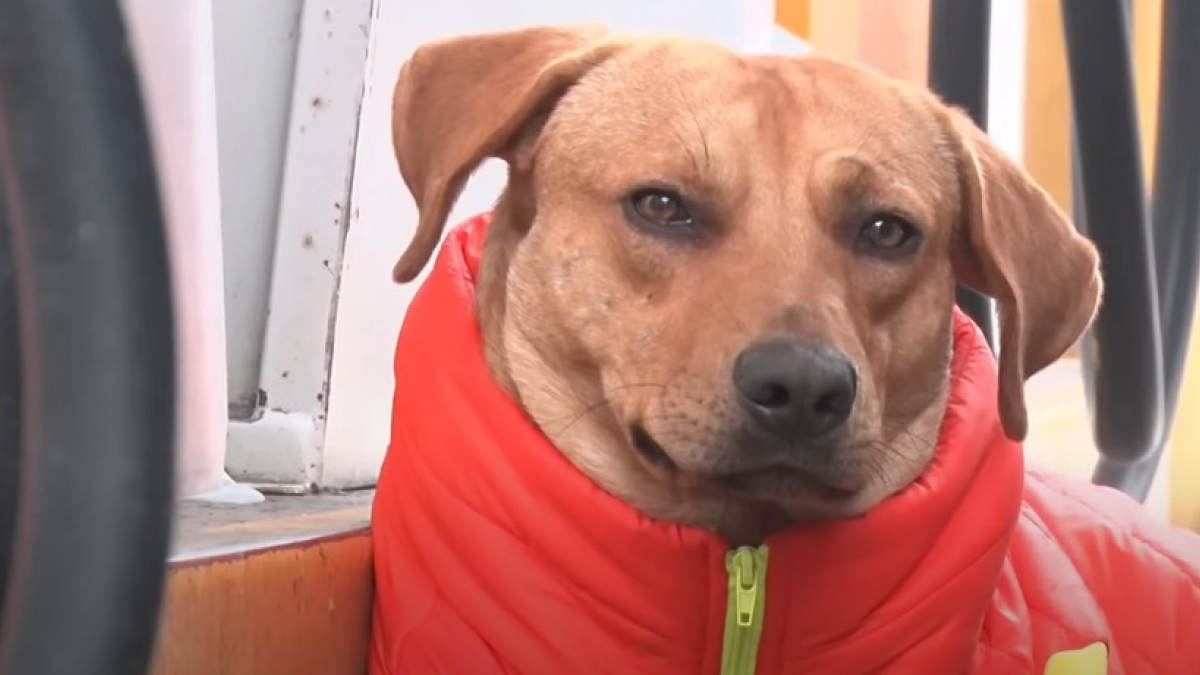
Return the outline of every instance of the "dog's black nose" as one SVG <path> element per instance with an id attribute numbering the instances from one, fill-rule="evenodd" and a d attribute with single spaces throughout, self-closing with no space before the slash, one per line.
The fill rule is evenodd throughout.
<path id="1" fill-rule="evenodd" d="M 855 369 L 846 356 L 836 348 L 816 345 L 796 340 L 779 339 L 755 344 L 742 351 L 735 360 L 733 368 L 733 381 L 740 403 L 750 417 L 766 431 L 775 434 L 807 438 L 813 438 L 828 434 L 847 421 L 856 397 L 857 381 Z"/>

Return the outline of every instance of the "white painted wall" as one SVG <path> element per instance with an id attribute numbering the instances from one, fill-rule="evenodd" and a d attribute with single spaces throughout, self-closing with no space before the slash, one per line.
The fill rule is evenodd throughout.
<path id="1" fill-rule="evenodd" d="M 286 159 L 280 181 L 278 215 L 271 262 L 267 311 L 258 380 L 263 397 L 257 416 L 230 423 L 226 467 L 236 479 L 302 491 L 315 487 L 347 487 L 324 479 L 326 417 L 334 315 L 338 301 L 345 236 L 350 214 L 350 195 L 372 16 L 373 0 L 303 0 L 294 75 L 289 91 L 289 113 L 286 126 Z"/>
<path id="2" fill-rule="evenodd" d="M 220 207 L 224 255 L 228 395 L 232 417 L 248 417 L 254 410 L 258 389 L 272 265 L 276 241 L 279 197 L 284 164 L 301 13 L 305 0 L 212 0 L 212 13 L 220 174 Z"/>

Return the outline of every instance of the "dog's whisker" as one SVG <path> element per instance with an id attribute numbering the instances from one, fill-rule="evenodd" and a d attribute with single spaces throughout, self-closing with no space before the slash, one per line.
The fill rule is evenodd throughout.
<path id="1" fill-rule="evenodd" d="M 610 395 L 602 399 L 585 405 L 581 411 L 565 416 L 566 424 L 559 430 L 546 434 L 552 438 L 559 438 L 564 434 L 574 425 L 596 411 L 611 406 L 620 399 L 615 394 L 638 388 L 657 388 L 661 389 L 666 387 L 667 383 L 648 382 L 646 383 L 623 383 L 613 387 L 610 391 Z"/>

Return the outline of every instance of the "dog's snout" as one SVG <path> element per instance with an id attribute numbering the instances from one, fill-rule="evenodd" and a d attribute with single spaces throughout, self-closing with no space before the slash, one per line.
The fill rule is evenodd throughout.
<path id="1" fill-rule="evenodd" d="M 854 367 L 843 353 L 835 348 L 796 340 L 773 340 L 750 346 L 739 354 L 733 366 L 733 382 L 741 405 L 756 424 L 772 434 L 809 438 L 818 437 L 831 432 L 846 422 L 853 408 L 857 390 L 857 380 Z"/>

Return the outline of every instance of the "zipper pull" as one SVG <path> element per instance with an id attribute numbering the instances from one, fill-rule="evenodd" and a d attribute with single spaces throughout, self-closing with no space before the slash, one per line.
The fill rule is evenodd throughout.
<path id="1" fill-rule="evenodd" d="M 753 550 L 747 546 L 737 550 L 734 555 L 735 575 L 735 606 L 736 622 L 739 627 L 749 627 L 754 623 L 755 610 L 760 589 Z"/>

